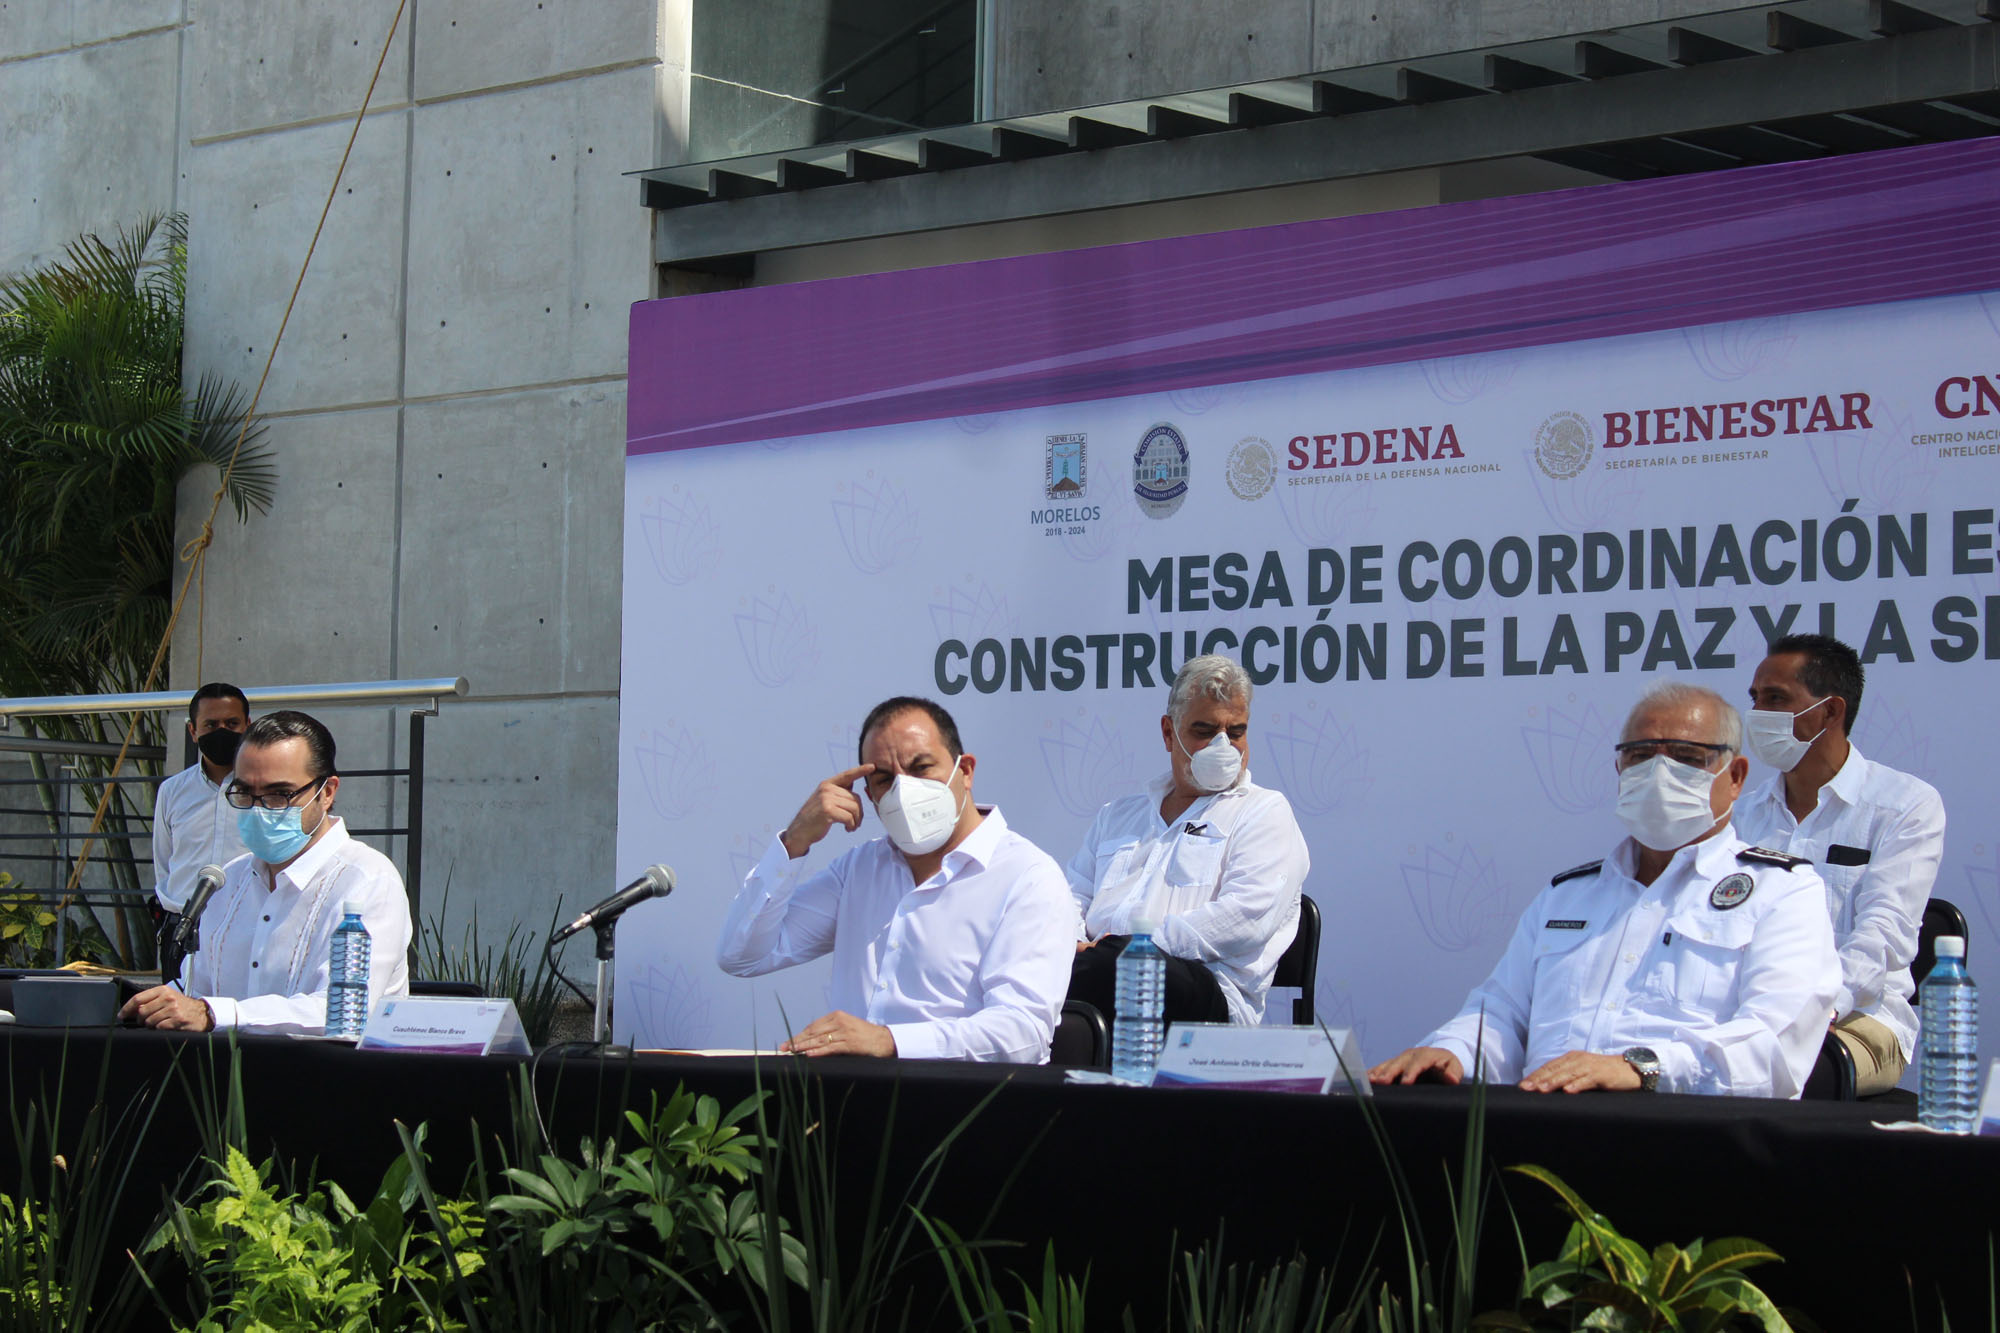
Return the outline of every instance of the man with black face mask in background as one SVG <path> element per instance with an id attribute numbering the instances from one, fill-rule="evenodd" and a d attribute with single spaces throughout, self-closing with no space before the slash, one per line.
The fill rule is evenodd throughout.
<path id="1" fill-rule="evenodd" d="M 156 896 L 161 917 L 158 934 L 162 974 L 173 976 L 180 958 L 170 956 L 173 936 L 202 866 L 223 865 L 246 851 L 237 831 L 237 812 L 226 804 L 222 796 L 250 718 L 246 695 L 233 684 L 214 682 L 201 686 L 189 700 L 187 731 L 200 753 L 199 762 L 166 779 L 157 791 L 152 844 Z"/>
<path id="2" fill-rule="evenodd" d="M 752 978 L 832 953 L 828 996 L 836 1008 L 799 1029 L 780 1049 L 814 1057 L 837 1054 L 1045 1063 L 1068 979 L 1078 921 L 1061 870 L 1051 858 L 1009 827 L 996 806 L 978 806 L 971 797 L 976 759 L 963 750 L 954 721 L 942 707 L 926 699 L 898 696 L 875 707 L 862 724 L 857 765 L 823 780 L 746 878 L 733 902 L 718 945 L 718 964 L 733 975 Z M 862 824 L 864 797 L 873 803 L 887 835 L 845 850 L 824 868 L 806 874 L 801 861 L 837 824 L 852 833 Z"/>

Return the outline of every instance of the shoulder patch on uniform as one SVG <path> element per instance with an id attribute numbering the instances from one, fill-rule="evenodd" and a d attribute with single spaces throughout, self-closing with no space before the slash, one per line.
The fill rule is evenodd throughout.
<path id="1" fill-rule="evenodd" d="M 1740 850 L 1737 855 L 1738 861 L 1778 866 L 1788 869 L 1795 869 L 1812 864 L 1808 858 L 1799 857 L 1761 847 L 1751 846 Z"/>
<path id="2" fill-rule="evenodd" d="M 1550 882 L 1551 887 L 1558 885 L 1570 879 L 1598 873 L 1603 863 L 1601 859 L 1584 863 L 1561 872 L 1553 877 Z"/>
<path id="3" fill-rule="evenodd" d="M 1754 889 L 1754 878 L 1749 874 L 1739 871 L 1726 876 L 1714 886 L 1709 897 L 1710 906 L 1717 910 L 1731 910 L 1749 899 Z"/>

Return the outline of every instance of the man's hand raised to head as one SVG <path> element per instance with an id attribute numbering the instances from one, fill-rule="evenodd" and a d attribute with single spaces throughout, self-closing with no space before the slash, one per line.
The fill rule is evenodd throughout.
<path id="1" fill-rule="evenodd" d="M 832 825 L 838 823 L 851 832 L 858 829 L 863 817 L 861 797 L 853 790 L 853 784 L 873 773 L 876 767 L 871 763 L 863 763 L 836 774 L 821 782 L 779 837 L 792 859 L 797 859 L 826 835 Z"/>

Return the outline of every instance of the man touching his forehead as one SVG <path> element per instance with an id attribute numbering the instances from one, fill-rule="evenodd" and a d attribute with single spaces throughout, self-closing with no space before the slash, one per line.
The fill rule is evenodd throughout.
<path id="1" fill-rule="evenodd" d="M 822 781 L 744 881 L 732 905 L 718 945 L 718 965 L 737 977 L 759 976 L 831 953 L 833 1011 L 803 1026 L 780 1049 L 810 1056 L 841 1054 L 1045 1063 L 1068 980 L 1078 920 L 1061 870 L 1050 857 L 1008 827 L 997 806 L 977 806 L 972 795 L 976 758 L 964 751 L 951 715 L 930 700 L 898 696 L 875 707 L 862 724 L 858 764 Z M 805 874 L 802 859 L 837 825 L 853 833 L 863 821 L 863 797 L 873 804 L 887 835 L 849 848 L 822 869 Z"/>

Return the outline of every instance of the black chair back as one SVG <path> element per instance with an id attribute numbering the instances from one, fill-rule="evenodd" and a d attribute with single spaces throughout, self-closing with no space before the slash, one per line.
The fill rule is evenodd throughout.
<path id="1" fill-rule="evenodd" d="M 1935 942 L 1941 936 L 1954 935 L 1967 941 L 1969 954 L 1968 923 L 1962 910 L 1949 901 L 1933 895 L 1926 904 L 1920 927 L 1919 947 L 1911 968 L 1912 979 L 1919 989 L 1911 998 L 1912 1005 L 1920 1004 L 1921 984 L 1936 963 Z"/>
<path id="2" fill-rule="evenodd" d="M 1050 1058 L 1051 1066 L 1105 1069 L 1110 1068 L 1110 1034 L 1105 1018 L 1093 1005 L 1081 1000 L 1069 999 L 1064 1002 L 1054 1035 Z"/>
<path id="3" fill-rule="evenodd" d="M 1803 1100 L 1854 1101 L 1857 1095 L 1857 1073 L 1852 1054 L 1843 1041 L 1830 1029 L 1825 1035 L 1819 1055 L 1801 1095 Z"/>
<path id="4" fill-rule="evenodd" d="M 1315 989 L 1321 929 L 1320 911 L 1312 898 L 1302 892 L 1297 929 L 1293 941 L 1279 961 L 1271 983 L 1276 986 L 1298 987 L 1301 995 L 1294 1001 L 1292 1023 L 1310 1027 L 1315 1021 Z"/>

